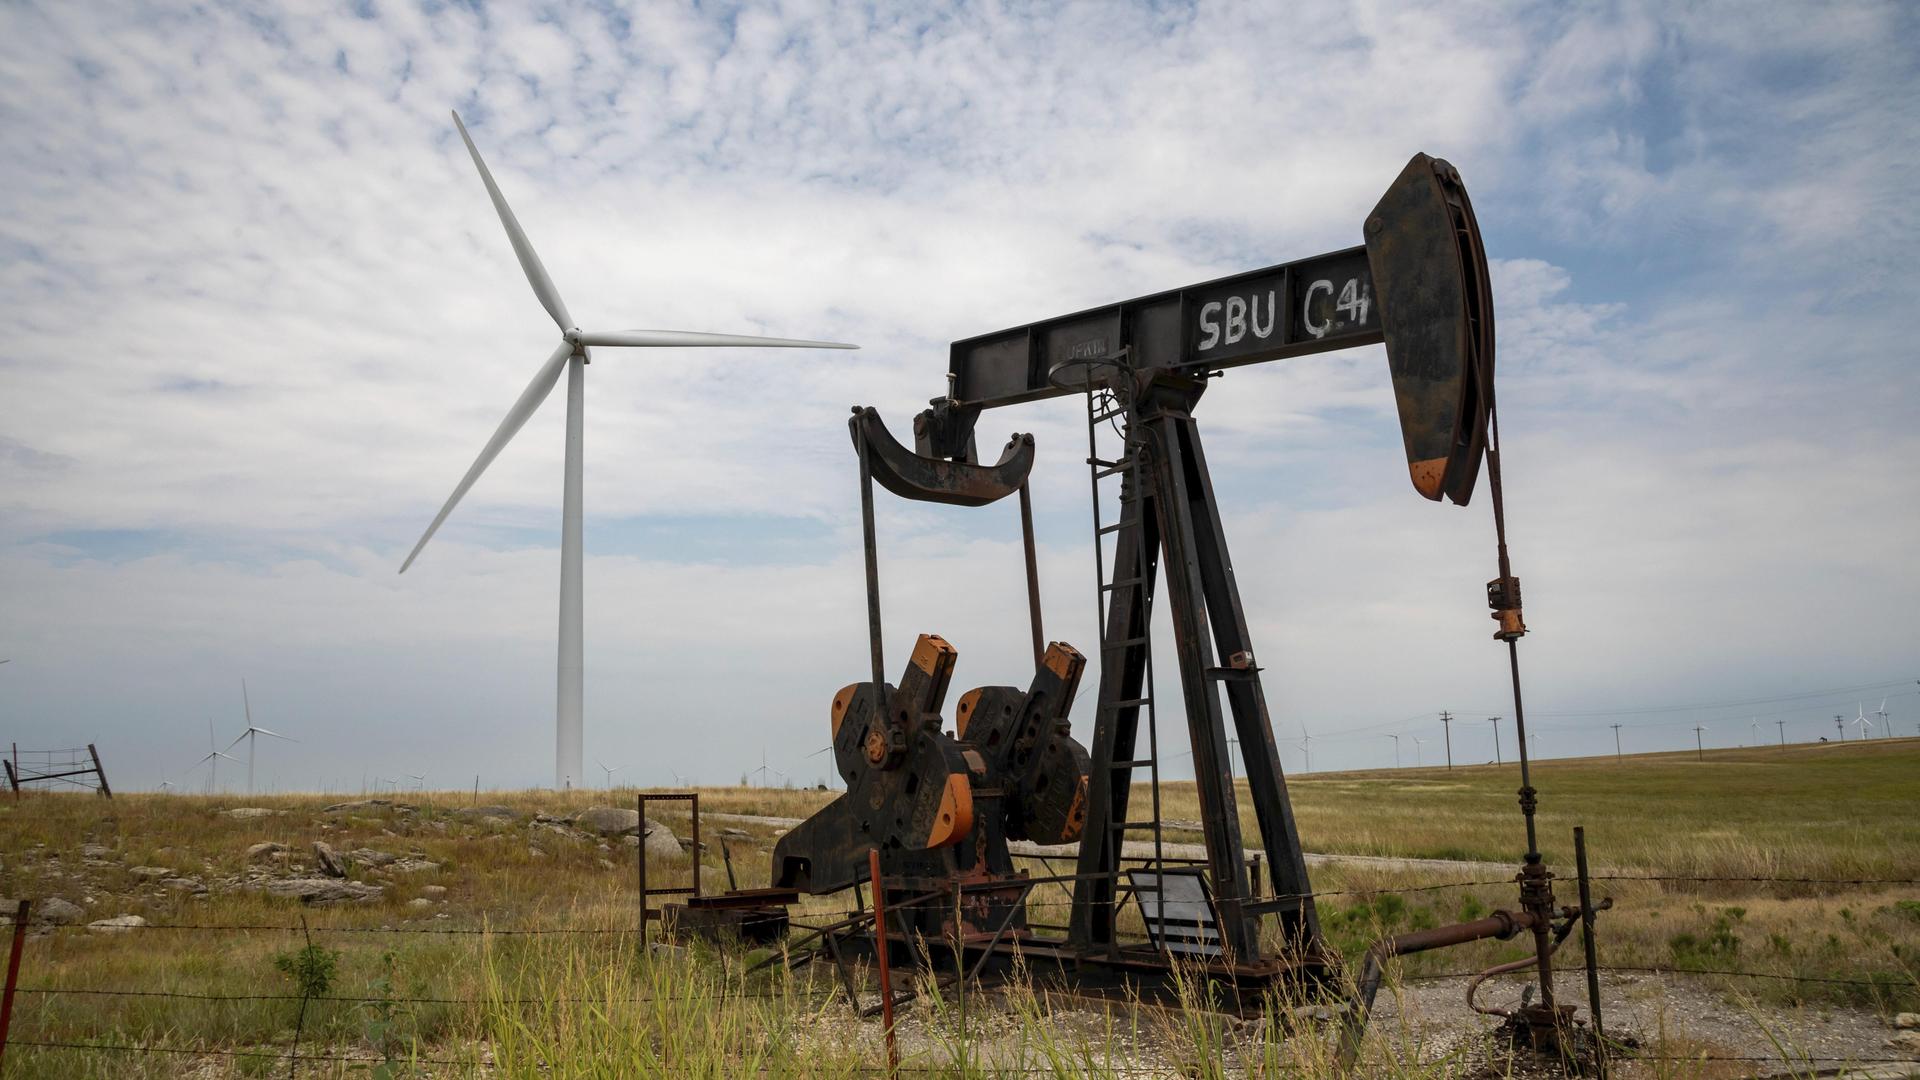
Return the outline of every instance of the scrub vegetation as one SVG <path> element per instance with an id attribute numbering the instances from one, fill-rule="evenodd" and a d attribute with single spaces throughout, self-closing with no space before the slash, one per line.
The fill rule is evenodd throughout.
<path id="1" fill-rule="evenodd" d="M 64 926 L 33 929 L 20 978 L 28 989 L 142 990 L 140 995 L 23 993 L 15 1010 L 15 1041 L 155 1046 L 171 1052 L 80 1051 L 14 1044 L 5 1055 L 9 1077 L 282 1076 L 298 1030 L 302 1077 L 876 1076 L 884 1067 L 879 1021 L 854 1017 L 829 964 L 750 971 L 766 950 L 636 948 L 634 839 L 571 823 L 589 806 L 632 806 L 632 791 L 399 793 L 379 802 L 320 795 L 33 795 L 0 806 L 0 894 L 73 904 Z M 1609 967 L 1753 972 L 1845 982 L 1705 975 L 1609 975 L 1609 992 L 1628 1002 L 1662 978 L 1774 1032 L 1785 1055 L 1826 1052 L 1778 1017 L 1880 1024 L 1920 1005 L 1920 888 L 1883 880 L 1920 877 L 1920 739 L 1766 749 L 1545 762 L 1536 767 L 1541 833 L 1562 902 L 1572 902 L 1570 827 L 1586 825 L 1599 894 L 1617 905 L 1601 917 L 1601 962 Z M 1205 1010 L 1206 987 L 1191 981 L 1172 1005 L 1064 997 L 1035 971 L 989 993 L 928 989 L 902 1014 L 902 1051 L 910 1068 L 963 1076 L 1333 1076 L 1329 1030 L 1309 1002 L 1277 1002 L 1264 1018 L 1230 1019 Z M 1517 768 L 1481 766 L 1295 777 L 1290 785 L 1307 849 L 1350 858 L 1313 866 L 1327 939 L 1351 959 L 1381 934 L 1472 918 L 1515 902 L 1509 878 L 1523 836 L 1514 798 Z M 1512 1067 L 1479 1036 L 1490 1026 L 1464 1009 L 1456 984 L 1420 1016 L 1423 980 L 1524 956 L 1520 942 L 1487 943 L 1407 958 L 1396 967 L 1366 1052 L 1367 1072 L 1421 1077 L 1501 1075 Z M 740 887 L 763 885 L 777 823 L 728 816 L 804 817 L 834 793 L 783 789 L 701 789 L 704 887 L 726 888 L 724 842 Z M 1779 1070 L 1712 1058 L 1777 1051 L 1703 1034 L 1677 1005 L 1638 1021 L 1642 1051 L 1654 1057 L 1617 1070 L 1621 1076 L 1736 1076 Z M 348 880 L 379 888 L 368 900 L 309 906 L 266 886 L 317 875 L 316 839 L 346 860 Z M 1064 923 L 1064 889 L 1036 891 L 1035 923 Z M 1166 819 L 1198 816 L 1190 784 L 1166 787 Z M 695 864 L 687 854 L 651 863 L 656 882 L 685 882 Z M 657 819 L 684 841 L 690 833 L 685 804 L 657 804 Z M 110 934 L 85 925 L 127 914 L 154 925 Z M 841 895 L 809 900 L 810 923 L 851 906 Z M 1520 983 L 1509 978 L 1484 996 L 1510 1004 Z M 1577 972 L 1560 992 L 1584 1003 Z M 1560 962 L 1577 965 L 1577 937 Z"/>

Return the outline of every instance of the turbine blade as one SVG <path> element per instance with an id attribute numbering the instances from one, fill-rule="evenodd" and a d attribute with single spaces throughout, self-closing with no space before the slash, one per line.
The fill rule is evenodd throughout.
<path id="1" fill-rule="evenodd" d="M 252 733 L 253 729 L 251 727 L 245 731 L 232 742 L 226 749 L 231 750 Z"/>
<path id="2" fill-rule="evenodd" d="M 400 573 L 404 573 L 464 495 L 504 447 L 548 396 L 573 349 L 572 345 L 562 343 L 536 373 L 474 462 L 400 568 Z"/>
<path id="3" fill-rule="evenodd" d="M 248 695 L 246 680 L 243 678 L 242 682 L 243 690 L 243 705 L 245 712 L 245 718 L 249 727 L 251 727 L 250 706 L 250 699 Z"/>
<path id="4" fill-rule="evenodd" d="M 808 340 L 664 330 L 628 330 L 624 331 L 583 332 L 574 336 L 578 344 L 589 345 L 636 347 L 765 347 L 843 349 L 859 349 L 858 345 Z"/>
<path id="5" fill-rule="evenodd" d="M 454 112 L 453 117 L 460 134 L 477 168 L 531 286 L 539 301 L 563 332 L 572 329 L 574 324 L 555 286 L 503 196 L 458 114 Z"/>
<path id="6" fill-rule="evenodd" d="M 298 740 L 267 729 L 259 728 L 253 728 L 257 733 L 284 740 L 297 742 Z"/>

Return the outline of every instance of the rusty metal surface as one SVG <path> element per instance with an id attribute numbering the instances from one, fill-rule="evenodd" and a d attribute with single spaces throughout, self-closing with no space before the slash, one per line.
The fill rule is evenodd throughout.
<path id="1" fill-rule="evenodd" d="M 1063 641 L 1050 643 L 1029 688 L 1023 692 L 1011 686 L 980 687 L 964 694 L 956 710 L 956 734 L 981 756 L 989 782 L 998 784 L 1005 800 L 1005 836 L 1049 845 L 1078 841 L 1085 822 L 1090 759 L 1086 749 L 1071 736 L 1068 717 L 1087 659 Z"/>
<path id="2" fill-rule="evenodd" d="M 1457 171 L 1446 161 L 1416 153 L 1370 214 L 1365 225 L 1366 249 L 1376 290 L 1412 485 L 1426 498 L 1437 500 L 1444 495 L 1462 506 L 1470 499 L 1485 446 L 1487 406 L 1481 383 L 1492 378 L 1494 345 L 1492 304 L 1478 228 Z"/>
<path id="3" fill-rule="evenodd" d="M 1008 441 L 998 462 L 990 466 L 919 455 L 896 441 L 874 408 L 855 407 L 849 426 L 856 448 L 864 448 L 872 478 L 889 491 L 903 498 L 965 506 L 983 506 L 1017 492 L 1026 481 L 1034 461 L 1034 443 L 1031 434 L 1015 434 Z"/>
<path id="4" fill-rule="evenodd" d="M 942 730 L 941 710 L 957 657 L 955 650 L 936 635 L 921 635 L 898 687 L 867 682 L 852 685 L 836 695 L 832 710 L 834 760 L 848 791 L 777 841 L 773 856 L 773 884 L 818 893 L 845 888 L 860 880 L 860 861 L 867 849 L 926 851 L 960 843 L 973 833 L 975 812 L 970 765 L 961 744 Z"/>
<path id="5" fill-rule="evenodd" d="M 787 907 L 779 903 L 752 905 L 743 903 L 719 905 L 690 902 L 664 905 L 661 913 L 662 933 L 669 939 L 680 941 L 699 939 L 724 942 L 731 940 L 754 944 L 769 944 L 785 937 L 791 927 Z"/>

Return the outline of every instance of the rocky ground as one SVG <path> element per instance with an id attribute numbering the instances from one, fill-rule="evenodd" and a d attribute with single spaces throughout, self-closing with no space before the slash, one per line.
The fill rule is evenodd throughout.
<path id="1" fill-rule="evenodd" d="M 39 928 L 83 924 L 98 934 L 121 934 L 147 924 L 147 919 L 124 908 L 178 910 L 179 901 L 248 893 L 315 906 L 377 902 L 398 882 L 409 877 L 436 875 L 443 867 L 388 824 L 420 816 L 419 827 L 438 834 L 483 830 L 496 835 L 524 830 L 530 855 L 545 856 L 553 841 L 596 846 L 604 856 L 613 856 L 615 843 L 634 849 L 644 841 L 651 857 L 681 857 L 685 846 L 664 823 L 642 822 L 636 809 L 595 806 L 566 817 L 499 806 L 462 807 L 427 819 L 416 805 L 379 798 L 335 803 L 319 810 L 306 845 L 261 840 L 245 846 L 241 869 L 222 870 L 206 851 L 160 848 L 154 863 L 130 863 L 124 850 L 92 841 L 68 852 L 37 841 L 19 850 L 0 852 L 0 873 L 16 892 L 31 880 L 30 926 Z M 377 828 L 388 842 L 341 849 L 329 837 L 351 825 Z M 241 823 L 288 818 L 291 810 L 239 806 L 217 812 L 228 820 Z M 424 883 L 406 906 L 423 911 L 446 906 L 447 885 Z M 0 900 L 0 924 L 12 922 L 12 902 Z M 610 871 L 616 864 L 608 857 L 602 861 Z"/>

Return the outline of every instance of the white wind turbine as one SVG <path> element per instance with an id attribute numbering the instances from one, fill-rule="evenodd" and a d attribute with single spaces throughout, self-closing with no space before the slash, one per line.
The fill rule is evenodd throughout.
<path id="1" fill-rule="evenodd" d="M 1854 723 L 1859 724 L 1861 740 L 1869 738 L 1868 731 L 1873 725 L 1873 721 L 1869 720 L 1864 712 L 1864 703 L 1858 703 L 1858 714 Z"/>
<path id="2" fill-rule="evenodd" d="M 614 773 L 625 770 L 626 766 L 612 767 L 608 767 L 601 760 L 595 757 L 596 764 L 605 772 L 606 789 L 611 791 L 611 778 Z"/>
<path id="3" fill-rule="evenodd" d="M 555 286 L 503 196 L 456 112 L 453 118 L 538 301 L 557 324 L 563 340 L 539 368 L 400 568 L 403 574 L 464 495 L 552 391 L 564 366 L 568 374 L 563 503 L 557 699 L 556 786 L 563 789 L 580 785 L 583 768 L 583 721 L 582 467 L 584 370 L 590 346 L 629 347 L 737 347 L 858 348 L 840 343 L 662 330 L 582 331 L 572 320 Z"/>
<path id="4" fill-rule="evenodd" d="M 236 762 L 238 759 L 218 750 L 212 720 L 209 716 L 209 737 L 210 753 L 195 763 L 194 768 L 204 764 L 209 766 L 208 789 L 209 795 L 217 790 L 217 763 L 220 758 Z"/>
<path id="5" fill-rule="evenodd" d="M 1874 715 L 1880 719 L 1884 737 L 1892 738 L 1892 731 L 1886 706 L 1889 698 L 1883 696 L 1883 702 Z"/>
<path id="6" fill-rule="evenodd" d="M 251 721 L 250 706 L 245 680 L 243 678 L 243 704 L 247 726 L 246 730 L 230 744 L 227 750 L 231 750 L 243 740 L 248 742 L 248 782 L 247 793 L 251 796 L 254 792 L 255 744 L 259 735 L 265 735 L 296 743 L 298 740 L 253 725 Z"/>

